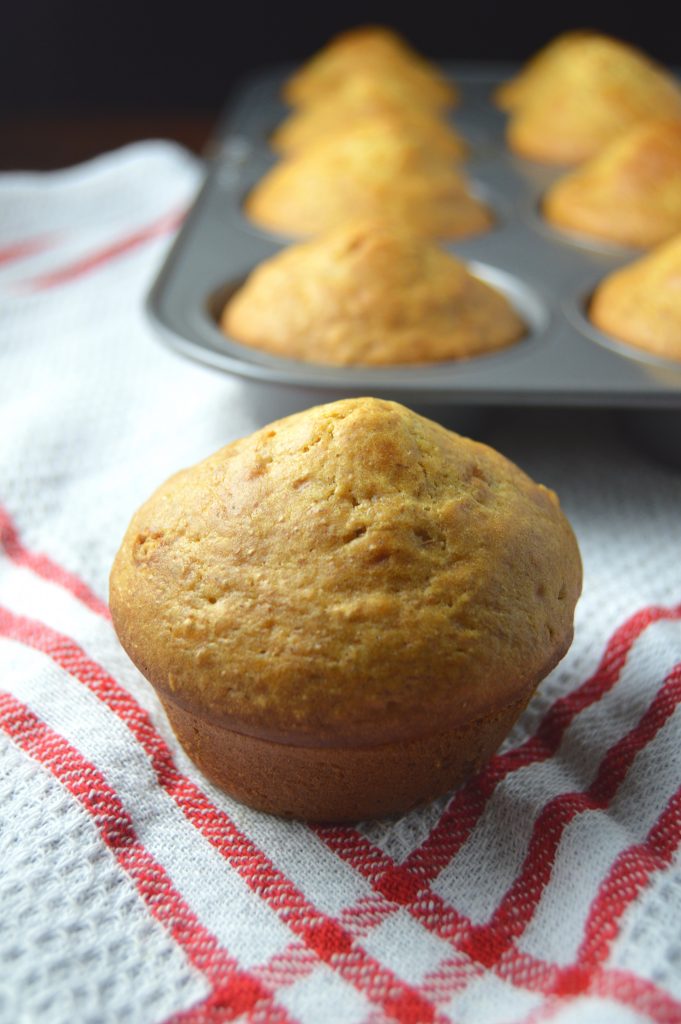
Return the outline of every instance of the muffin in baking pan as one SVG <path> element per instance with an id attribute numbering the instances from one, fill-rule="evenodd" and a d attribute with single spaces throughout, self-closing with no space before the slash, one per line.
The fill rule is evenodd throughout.
<path id="1" fill-rule="evenodd" d="M 493 101 L 501 110 L 514 111 L 531 100 L 543 89 L 546 82 L 550 82 L 553 75 L 560 74 L 561 62 L 570 58 L 571 54 L 577 52 L 584 39 L 597 37 L 598 33 L 583 28 L 564 32 L 553 39 L 536 54 L 526 62 L 519 72 L 496 88 L 493 95 Z"/>
<path id="2" fill-rule="evenodd" d="M 305 411 L 272 424 L 172 477 L 135 513 L 111 571 L 110 601 L 115 628 L 130 657 L 155 687 L 181 743 L 205 774 L 239 800 L 271 813 L 313 820 L 348 821 L 402 812 L 442 794 L 479 768 L 498 746 L 543 679 L 571 644 L 574 608 L 581 588 L 581 563 L 575 538 L 555 495 L 490 448 L 461 437 L 395 403 L 367 398 L 345 400 Z"/>
<path id="3" fill-rule="evenodd" d="M 422 57 L 396 32 L 386 26 L 364 26 L 343 32 L 333 39 L 288 79 L 284 86 L 283 99 L 294 107 L 310 106 L 331 95 L 352 76 L 358 73 L 367 73 L 384 80 L 392 78 L 401 81 L 420 102 L 436 109 L 451 107 L 459 99 L 456 87 L 441 75 L 437 68 Z"/>
<path id="4" fill-rule="evenodd" d="M 681 118 L 681 89 L 674 77 L 633 47 L 605 36 L 585 34 L 583 38 L 565 44 L 541 78 L 541 87 L 524 97 L 512 113 L 507 130 L 508 144 L 513 151 L 526 158 L 550 164 L 577 164 L 593 156 L 624 131 L 642 121 L 654 118 Z"/>
<path id="5" fill-rule="evenodd" d="M 282 143 L 288 148 L 284 156 L 290 160 L 305 156 L 308 150 L 314 150 L 328 146 L 340 149 L 344 146 L 350 148 L 352 138 L 365 139 L 364 145 L 370 145 L 371 136 L 376 136 L 378 146 L 388 144 L 384 140 L 398 140 L 403 138 L 424 151 L 423 162 L 428 159 L 445 161 L 449 164 L 462 161 L 468 153 L 466 143 L 452 126 L 432 112 L 418 107 L 384 105 L 383 109 L 354 113 L 350 110 L 346 111 L 335 102 L 328 108 L 320 104 L 311 110 L 292 115 L 291 119 L 284 121 L 271 137 L 272 144 Z"/>
<path id="6" fill-rule="evenodd" d="M 287 248 L 257 267 L 225 306 L 220 323 L 225 333 L 235 340 L 279 356 L 330 365 L 386 365 L 417 364 L 478 356 L 504 348 L 518 341 L 526 332 L 526 325 L 505 296 L 469 272 L 465 264 L 430 241 L 383 220 L 352 222 L 314 240 Z"/>
<path id="7" fill-rule="evenodd" d="M 543 215 L 553 224 L 597 239 L 635 247 L 648 247 L 662 242 L 681 230 L 681 118 L 672 121 L 656 120 L 643 122 L 624 133 L 592 159 L 560 179 L 547 191 L 542 204 Z"/>
<path id="8" fill-rule="evenodd" d="M 323 96 L 313 106 L 293 111 L 275 130 L 270 137 L 270 144 L 275 151 L 284 154 L 294 153 L 313 143 L 353 129 L 358 122 L 387 120 L 404 125 L 421 136 L 425 144 L 457 159 L 466 155 L 467 146 L 448 121 L 429 105 L 423 103 L 410 87 L 409 82 L 397 77 L 381 78 L 362 70 L 345 79 L 329 96 Z"/>
<path id="9" fill-rule="evenodd" d="M 461 238 L 481 233 L 492 228 L 493 216 L 486 204 L 472 193 L 461 169 L 456 166 L 453 155 L 422 136 L 413 125 L 382 118 L 376 121 L 359 123 L 353 130 L 320 141 L 274 166 L 254 187 L 245 199 L 245 213 L 252 222 L 267 230 L 295 237 L 318 234 L 356 218 L 386 217 L 424 235 L 443 238 Z"/>
<path id="10" fill-rule="evenodd" d="M 589 309 L 589 317 L 596 326 L 608 335 L 659 357 L 681 361 L 681 233 L 640 259 L 614 272 L 602 281 L 593 295 Z"/>

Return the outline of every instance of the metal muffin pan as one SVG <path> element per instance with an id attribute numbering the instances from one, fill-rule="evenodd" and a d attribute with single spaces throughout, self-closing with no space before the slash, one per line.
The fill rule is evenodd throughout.
<path id="1" fill-rule="evenodd" d="M 640 256 L 640 251 L 595 242 L 555 230 L 542 219 L 539 206 L 543 191 L 564 171 L 524 161 L 510 153 L 504 143 L 505 116 L 490 103 L 493 89 L 517 69 L 497 64 L 456 64 L 443 67 L 461 88 L 461 102 L 450 117 L 471 148 L 464 168 L 472 187 L 494 210 L 497 222 L 489 233 L 442 246 L 471 264 L 473 271 L 505 293 L 526 321 L 529 333 L 518 344 L 502 351 L 462 361 L 389 368 L 335 368 L 271 356 L 224 337 L 217 323 L 224 302 L 255 266 L 295 240 L 258 229 L 243 215 L 243 198 L 277 159 L 268 146 L 268 135 L 288 113 L 278 96 L 290 68 L 261 74 L 243 85 L 219 122 L 209 151 L 206 180 L 149 295 L 147 309 L 168 346 L 198 361 L 265 385 L 286 386 L 319 402 L 356 394 L 372 394 L 421 405 L 478 407 L 488 405 L 599 406 L 628 409 L 681 410 L 681 365 L 647 354 L 603 334 L 587 320 L 588 297 L 604 275 Z"/>

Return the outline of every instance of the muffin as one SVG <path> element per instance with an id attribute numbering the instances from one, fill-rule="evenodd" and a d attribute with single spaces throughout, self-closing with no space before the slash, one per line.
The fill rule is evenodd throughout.
<path id="1" fill-rule="evenodd" d="M 284 250 L 257 267 L 225 307 L 220 323 L 225 333 L 238 341 L 279 356 L 332 365 L 384 365 L 424 363 L 475 356 L 511 345 L 524 335 L 526 326 L 505 297 L 467 271 L 466 265 L 427 240 L 382 221 L 365 221 L 342 226 L 329 234 Z"/>
<path id="2" fill-rule="evenodd" d="M 543 163 L 576 164 L 592 157 L 620 134 L 639 122 L 655 118 L 672 119 L 681 117 L 681 89 L 675 79 L 637 50 L 619 41 L 599 36 L 587 36 L 578 43 L 567 47 L 542 81 L 542 87 L 520 104 L 511 117 L 507 132 L 508 145 L 517 154 Z"/>
<path id="3" fill-rule="evenodd" d="M 310 106 L 331 95 L 351 77 L 358 73 L 370 74 L 378 79 L 397 79 L 404 83 L 419 101 L 435 109 L 441 109 L 452 106 L 458 98 L 455 86 L 444 78 L 435 67 L 413 50 L 403 38 L 389 28 L 381 26 L 362 26 L 338 35 L 291 77 L 284 86 L 283 99 L 294 107 Z"/>
<path id="4" fill-rule="evenodd" d="M 544 216 L 552 224 L 591 237 L 630 246 L 649 247 L 665 240 L 681 230 L 681 119 L 676 121 L 649 121 L 636 126 L 619 137 L 594 158 L 559 180 L 546 193 L 542 206 Z"/>
<path id="5" fill-rule="evenodd" d="M 538 686 L 570 645 L 582 571 L 576 541 L 554 495 L 492 449 L 456 435 L 394 403 L 366 398 L 340 401 L 288 417 L 227 446 L 194 467 L 174 475 L 135 513 L 111 572 L 110 601 L 115 628 L 128 654 L 156 689 L 181 744 L 209 779 L 246 804 L 275 814 L 322 821 L 349 821 L 403 812 L 449 790 L 489 759 Z"/>
<path id="6" fill-rule="evenodd" d="M 380 79 L 365 72 L 359 72 L 343 82 L 332 94 L 323 97 L 312 106 L 295 111 L 276 129 L 270 138 L 271 147 L 283 155 L 298 152 L 311 143 L 354 129 L 358 122 L 386 119 L 405 125 L 420 134 L 426 146 L 444 152 L 456 160 L 466 154 L 466 145 L 453 129 L 431 106 L 422 104 L 414 95 L 408 83 L 399 78 Z"/>
<path id="7" fill-rule="evenodd" d="M 383 119 L 359 124 L 354 130 L 313 144 L 275 166 L 256 184 L 245 200 L 245 214 L 261 228 L 295 237 L 320 234 L 352 219 L 384 217 L 402 224 L 407 228 L 431 237 L 460 238 L 484 232 L 492 226 L 493 217 L 485 204 L 470 193 L 465 177 L 449 154 L 428 146 L 416 130 L 395 120 Z"/>
<path id="8" fill-rule="evenodd" d="M 320 104 L 312 109 L 303 111 L 284 122 L 271 138 L 272 148 L 279 148 L 290 161 L 304 155 L 310 150 L 331 148 L 336 151 L 352 148 L 351 140 L 358 137 L 371 150 L 373 137 L 380 145 L 382 140 L 399 140 L 403 137 L 423 151 L 424 159 L 445 161 L 448 165 L 462 160 L 466 152 L 466 145 L 453 128 L 431 112 L 417 107 L 397 109 L 385 103 L 382 111 L 353 112 L 338 107 L 336 103 Z"/>
<path id="9" fill-rule="evenodd" d="M 659 356 L 674 360 L 681 360 L 681 233 L 639 260 L 609 275 L 597 288 L 590 304 L 589 315 L 591 320 L 599 329 L 615 338 Z"/>
<path id="10" fill-rule="evenodd" d="M 506 111 L 514 111 L 542 91 L 546 82 L 550 82 L 557 69 L 559 74 L 561 62 L 570 58 L 571 53 L 578 52 L 581 42 L 585 39 L 597 36 L 597 33 L 586 30 L 573 30 L 561 34 L 544 47 L 523 66 L 519 73 L 496 89 L 493 98 L 496 105 Z"/>

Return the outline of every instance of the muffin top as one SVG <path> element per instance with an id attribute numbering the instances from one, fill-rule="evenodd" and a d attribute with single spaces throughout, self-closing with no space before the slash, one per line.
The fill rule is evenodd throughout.
<path id="1" fill-rule="evenodd" d="M 633 47 L 610 38 L 596 35 L 587 35 L 578 42 L 564 48 L 532 97 L 524 100 L 514 112 L 509 123 L 507 137 L 511 149 L 523 156 L 545 163 L 578 163 L 594 155 L 618 135 L 638 122 L 654 118 L 681 118 L 681 88 L 673 77 Z"/>
<path id="2" fill-rule="evenodd" d="M 601 329 L 612 336 L 664 358 L 681 360 L 681 233 L 644 257 L 608 276 L 597 288 L 590 306 L 590 319 Z"/>
<path id="3" fill-rule="evenodd" d="M 359 72 L 369 73 L 376 78 L 395 78 L 401 80 L 418 100 L 436 109 L 451 106 L 457 99 L 457 89 L 442 76 L 436 68 L 416 52 L 399 34 L 384 26 L 362 26 L 339 34 L 289 78 L 284 87 L 283 96 L 286 102 L 295 107 L 313 105 L 331 94 L 351 76 Z"/>
<path id="4" fill-rule="evenodd" d="M 410 87 L 408 82 L 400 77 L 379 78 L 365 71 L 359 71 L 343 81 L 331 93 L 323 96 L 313 105 L 293 112 L 279 125 L 270 138 L 272 148 L 284 154 L 297 152 L 312 143 L 353 129 L 359 121 L 396 120 L 398 124 L 406 124 L 421 135 L 425 144 L 455 159 L 463 157 L 466 151 L 466 145 L 449 124 L 429 105 L 423 103 Z"/>
<path id="5" fill-rule="evenodd" d="M 580 45 L 584 39 L 599 36 L 590 30 L 572 30 L 559 34 L 523 65 L 519 73 L 504 83 L 495 90 L 494 101 L 501 109 L 509 111 L 515 110 L 532 99 L 534 95 L 541 92 L 547 80 L 549 84 L 553 75 L 560 72 L 560 63 L 569 58 L 571 51 L 578 51 Z"/>
<path id="6" fill-rule="evenodd" d="M 288 417 L 226 447 L 166 482 L 134 515 L 112 569 L 110 595 L 114 623 L 124 647 L 147 678 L 174 701 L 245 733 L 305 745 L 368 745 L 438 732 L 495 712 L 527 693 L 562 656 L 571 640 L 573 611 L 581 586 L 581 566 L 575 539 L 554 495 L 492 449 L 463 438 L 393 402 L 365 398 L 340 401 Z"/>
<path id="7" fill-rule="evenodd" d="M 493 218 L 486 205 L 469 192 L 465 178 L 453 161 L 452 155 L 428 145 L 419 131 L 396 118 L 359 123 L 352 131 L 318 141 L 272 168 L 251 191 L 245 201 L 245 213 L 261 227 L 293 236 L 315 235 L 353 219 L 387 217 L 410 229 L 432 237 L 462 237 L 488 230 Z"/>
<path id="8" fill-rule="evenodd" d="M 503 348 L 517 341 L 525 332 L 526 326 L 505 297 L 469 272 L 465 264 L 427 240 L 384 221 L 353 222 L 315 240 L 287 248 L 256 268 L 225 308 L 221 323 L 226 334 L 244 343 L 279 356 L 332 365 L 388 365 L 422 363 L 469 357 Z"/>
<path id="9" fill-rule="evenodd" d="M 594 158 L 559 180 L 548 190 L 543 201 L 543 213 L 548 220 L 560 226 L 592 236 L 626 245 L 646 247 L 662 242 L 681 230 L 681 118 L 673 121 L 658 120 L 642 122 L 621 135 Z"/>

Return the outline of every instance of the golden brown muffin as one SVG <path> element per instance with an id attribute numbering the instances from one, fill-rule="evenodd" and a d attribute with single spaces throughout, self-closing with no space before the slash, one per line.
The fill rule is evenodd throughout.
<path id="1" fill-rule="evenodd" d="M 399 79 L 419 101 L 436 109 L 452 106 L 458 98 L 455 86 L 444 78 L 435 67 L 413 50 L 402 37 L 390 29 L 382 26 L 365 26 L 344 32 L 333 39 L 288 80 L 283 89 L 284 100 L 292 106 L 310 106 L 329 96 L 350 77 L 358 73 L 369 74 L 378 79 Z"/>
<path id="2" fill-rule="evenodd" d="M 492 449 L 456 435 L 394 403 L 368 398 L 339 401 L 288 417 L 226 447 L 165 483 L 134 515 L 111 573 L 110 601 L 115 628 L 128 654 L 157 690 L 181 744 L 213 781 L 242 801 L 269 812 L 315 820 L 352 820 L 401 812 L 447 791 L 492 754 L 546 673 L 560 660 L 570 643 L 582 572 L 576 541 L 554 495 Z"/>
<path id="3" fill-rule="evenodd" d="M 552 224 L 592 237 L 625 245 L 647 247 L 663 241 L 681 230 L 681 120 L 673 121 L 649 121 L 636 126 L 619 137 L 594 158 L 559 180 L 550 188 L 543 200 L 543 214 Z"/>
<path id="4" fill-rule="evenodd" d="M 597 288 L 590 305 L 589 317 L 596 326 L 613 337 L 667 359 L 681 360 L 681 234 L 637 261 L 609 275 Z"/>
<path id="5" fill-rule="evenodd" d="M 272 168 L 251 191 L 245 200 L 245 212 L 252 221 L 265 229 L 294 236 L 314 235 L 331 229 L 352 219 L 385 217 L 430 237 L 457 238 L 484 232 L 490 228 L 493 219 L 489 209 L 469 192 L 465 178 L 448 154 L 426 147 L 419 133 L 394 120 L 382 119 L 358 125 L 355 130 L 313 144 Z"/>
<path id="6" fill-rule="evenodd" d="M 385 105 L 382 112 L 351 114 L 340 109 L 337 121 L 331 111 L 327 118 L 326 103 L 294 115 L 293 119 L 285 122 L 272 138 L 272 144 L 283 152 L 287 147 L 288 160 L 303 155 L 310 149 L 329 146 L 339 148 L 343 146 L 343 140 L 357 137 L 369 140 L 373 137 L 399 140 L 401 136 L 418 146 L 430 157 L 451 163 L 461 161 L 466 152 L 466 145 L 454 129 L 431 112 L 415 107 L 398 110 Z M 336 112 L 337 106 L 331 105 Z M 318 118 L 318 112 L 324 117 Z"/>
<path id="7" fill-rule="evenodd" d="M 273 148 L 283 154 L 296 153 L 312 143 L 355 129 L 358 122 L 388 120 L 405 125 L 411 130 L 419 133 L 425 145 L 456 159 L 463 157 L 467 149 L 466 145 L 451 126 L 440 117 L 430 106 L 424 105 L 415 97 L 408 83 L 399 78 L 378 79 L 365 73 L 357 73 L 343 83 L 328 96 L 322 97 L 315 105 L 293 112 L 275 131 L 269 140 Z"/>
<path id="8" fill-rule="evenodd" d="M 555 73 L 560 73 L 561 62 L 570 57 L 570 53 L 578 50 L 581 43 L 585 38 L 598 37 L 598 34 L 589 30 L 572 30 L 561 34 L 544 47 L 525 64 L 517 75 L 505 82 L 496 89 L 493 98 L 497 106 L 506 111 L 513 111 L 532 99 L 534 95 L 541 92 L 546 81 L 550 82 Z"/>
<path id="9" fill-rule="evenodd" d="M 598 36 L 585 36 L 578 45 L 566 46 L 554 62 L 551 73 L 543 79 L 541 89 L 521 103 L 509 122 L 507 136 L 511 149 L 520 155 L 540 162 L 574 164 L 590 158 L 620 134 L 640 121 L 656 118 L 681 118 L 681 89 L 673 77 L 634 48 L 616 40 Z"/>
<path id="10" fill-rule="evenodd" d="M 380 365 L 420 363 L 469 357 L 497 350 L 516 342 L 526 332 L 526 326 L 505 297 L 471 274 L 464 264 L 430 242 L 383 221 L 351 223 L 315 240 L 285 249 L 258 267 L 224 309 L 221 324 L 226 334 L 243 343 L 280 356 L 331 365 Z"/>

